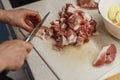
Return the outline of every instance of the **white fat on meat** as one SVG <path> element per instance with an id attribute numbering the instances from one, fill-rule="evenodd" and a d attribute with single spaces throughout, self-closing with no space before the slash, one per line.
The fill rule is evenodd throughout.
<path id="1" fill-rule="evenodd" d="M 45 35 L 46 34 L 44 29 L 40 29 L 37 33 L 36 36 L 37 36 L 44 40 L 45 38 L 46 40 Z"/>
<path id="2" fill-rule="evenodd" d="M 67 38 L 64 36 L 62 36 L 62 45 L 68 45 L 76 42 L 77 38 L 77 36 L 76 36 L 72 34 L 73 35 L 71 35 Z"/>
<path id="3" fill-rule="evenodd" d="M 85 11 L 84 15 L 84 19 L 90 21 L 91 20 L 91 16 L 87 13 Z"/>
<path id="4" fill-rule="evenodd" d="M 60 18 L 60 22 L 63 22 L 67 19 L 64 18 Z"/>
<path id="5" fill-rule="evenodd" d="M 73 7 L 68 7 L 68 8 L 67 12 L 69 13 L 73 13 L 77 10 Z"/>
<path id="6" fill-rule="evenodd" d="M 59 21 L 53 21 L 54 24 L 59 25 Z"/>
<path id="7" fill-rule="evenodd" d="M 77 30 L 80 28 L 80 25 L 75 25 L 73 29 L 76 31 Z"/>
<path id="8" fill-rule="evenodd" d="M 73 33 L 70 37 L 68 37 L 69 44 L 74 43 L 76 42 L 77 36 L 76 37 Z"/>
<path id="9" fill-rule="evenodd" d="M 38 37 L 39 37 L 44 40 L 47 39 L 53 35 L 53 33 L 52 29 L 47 28 L 49 27 L 43 26 L 42 27 L 41 26 L 39 30 L 36 35 Z"/>
<path id="10" fill-rule="evenodd" d="M 79 18 L 77 18 L 76 23 L 78 23 L 80 26 L 81 20 L 80 18 Z"/>
<path id="11" fill-rule="evenodd" d="M 93 64 L 94 64 L 101 58 L 101 54 L 102 56 L 110 46 L 111 45 L 104 47 L 103 46 L 102 52 L 101 50 L 97 58 L 94 62 Z M 106 56 L 106 55 L 105 54 L 105 56 Z"/>
<path id="12" fill-rule="evenodd" d="M 61 26 L 62 29 L 65 29 L 67 26 L 64 22 Z"/>
<path id="13" fill-rule="evenodd" d="M 79 7 L 73 4 L 73 5 L 68 7 L 67 12 L 69 13 L 73 13 L 77 10 L 81 10 Z"/>
<path id="14" fill-rule="evenodd" d="M 72 4 L 76 10 L 82 10 L 79 8 L 80 7 L 74 4 Z"/>
<path id="15" fill-rule="evenodd" d="M 68 45 L 69 44 L 65 36 L 62 36 L 62 45 Z"/>
<path id="16" fill-rule="evenodd" d="M 54 34 L 52 32 L 48 31 L 49 38 L 50 37 Z"/>

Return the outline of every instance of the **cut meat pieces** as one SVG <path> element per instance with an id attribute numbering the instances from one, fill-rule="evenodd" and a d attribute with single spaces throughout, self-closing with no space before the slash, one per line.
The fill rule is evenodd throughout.
<path id="1" fill-rule="evenodd" d="M 53 31 L 53 39 L 55 39 L 56 43 L 56 45 L 55 45 L 58 49 L 56 50 L 60 50 L 65 46 L 69 45 L 73 45 L 78 46 L 89 41 L 89 37 L 95 33 L 96 33 L 96 23 L 94 19 L 93 21 L 93 18 L 86 12 L 85 12 L 78 7 L 78 6 L 68 3 L 67 2 L 66 7 L 65 5 L 62 9 L 62 11 L 60 15 L 60 19 L 55 21 L 52 21 L 51 24 L 51 28 Z"/>
<path id="2" fill-rule="evenodd" d="M 43 26 L 45 27 L 41 27 L 38 33 L 38 37 L 41 37 L 39 38 L 44 39 L 48 37 L 49 36 L 55 40 L 56 42 L 54 49 L 59 50 L 63 49 L 64 47 L 68 45 L 79 46 L 89 41 L 91 35 L 92 36 L 95 32 L 96 34 L 96 24 L 95 20 L 93 20 L 92 16 L 91 16 L 86 12 L 80 9 L 81 8 L 77 6 L 69 3 L 67 3 L 62 9 L 62 10 L 60 14 L 60 18 L 57 20 L 51 22 L 50 24 L 51 24 L 50 28 Z"/>
<path id="3" fill-rule="evenodd" d="M 98 8 L 98 4 L 99 3 L 95 2 L 95 0 L 76 0 L 78 1 L 78 5 L 83 8 L 92 9 L 97 9 Z"/>
<path id="4" fill-rule="evenodd" d="M 41 26 L 39 30 L 36 35 L 36 36 L 41 38 L 42 39 L 46 39 L 52 36 L 53 34 L 53 30 L 49 28 L 46 26 L 42 26 L 42 28 Z"/>
<path id="5" fill-rule="evenodd" d="M 94 62 L 93 65 L 97 67 L 99 66 L 103 66 L 105 64 L 109 64 L 115 60 L 116 54 L 116 48 L 114 44 L 110 44 L 110 45 L 103 47 L 103 48 L 100 52 L 97 58 Z"/>

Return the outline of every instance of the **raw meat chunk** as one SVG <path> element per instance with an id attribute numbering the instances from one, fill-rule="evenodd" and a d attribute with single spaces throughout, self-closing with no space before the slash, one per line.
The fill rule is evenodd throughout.
<path id="1" fill-rule="evenodd" d="M 112 63 L 115 59 L 116 55 L 116 48 L 114 44 L 110 44 L 110 45 L 103 47 L 103 48 L 100 52 L 97 58 L 94 62 L 93 65 L 97 67 L 99 66 L 103 66 L 104 64 L 108 64 Z"/>

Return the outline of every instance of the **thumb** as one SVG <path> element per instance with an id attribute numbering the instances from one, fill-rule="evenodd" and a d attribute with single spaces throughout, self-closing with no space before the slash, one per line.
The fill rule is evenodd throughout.
<path id="1" fill-rule="evenodd" d="M 26 50 L 28 53 L 32 50 L 33 46 L 31 43 L 27 42 L 25 42 L 25 45 L 24 45 L 26 49 Z"/>

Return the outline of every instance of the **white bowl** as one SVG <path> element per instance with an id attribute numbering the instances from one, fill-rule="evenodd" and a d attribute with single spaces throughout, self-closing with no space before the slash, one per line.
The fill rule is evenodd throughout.
<path id="1" fill-rule="evenodd" d="M 99 2 L 99 6 L 98 7 L 99 11 L 103 18 L 103 21 L 108 32 L 115 37 L 119 39 L 120 39 L 120 26 L 114 25 L 116 24 L 112 22 L 108 17 L 108 9 L 109 9 L 111 5 L 117 4 L 120 5 L 120 0 L 100 0 Z"/>

